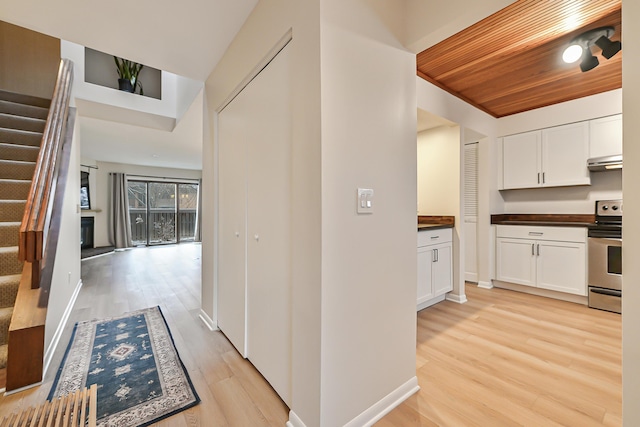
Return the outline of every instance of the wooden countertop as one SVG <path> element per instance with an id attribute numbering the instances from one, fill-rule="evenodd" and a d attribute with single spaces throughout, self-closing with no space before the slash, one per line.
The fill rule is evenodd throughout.
<path id="1" fill-rule="evenodd" d="M 519 225 L 542 226 L 575 227 L 586 227 L 595 223 L 595 215 L 591 214 L 496 214 L 491 216 L 491 224 L 506 225 Z"/>
<path id="2" fill-rule="evenodd" d="M 455 216 L 434 216 L 418 215 L 418 224 L 417 231 L 440 229 L 447 228 L 453 228 L 455 224 Z"/>

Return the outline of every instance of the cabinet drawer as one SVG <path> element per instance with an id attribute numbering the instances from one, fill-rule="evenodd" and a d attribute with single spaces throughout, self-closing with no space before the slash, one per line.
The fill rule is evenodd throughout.
<path id="1" fill-rule="evenodd" d="M 547 240 L 586 243 L 586 228 L 582 227 L 546 227 L 530 226 L 508 225 L 496 225 L 496 237 L 524 239 Z"/>
<path id="2" fill-rule="evenodd" d="M 444 228 L 446 229 L 441 229 L 425 231 L 419 231 L 417 238 L 417 246 L 420 247 L 430 245 L 443 243 L 452 241 L 452 228 Z"/>

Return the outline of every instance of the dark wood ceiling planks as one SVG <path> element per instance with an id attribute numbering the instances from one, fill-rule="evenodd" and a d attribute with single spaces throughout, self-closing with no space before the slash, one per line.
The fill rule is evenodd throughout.
<path id="1" fill-rule="evenodd" d="M 599 67 L 584 73 L 580 72 L 579 63 L 565 64 L 561 57 L 564 49 L 574 37 L 587 30 L 603 26 L 614 26 L 616 31 L 611 40 L 621 40 L 621 0 L 519 0 L 494 14 L 422 52 L 417 55 L 417 74 L 421 77 L 495 117 L 501 117 L 615 89 L 622 86 L 622 51 L 606 61 L 596 46 L 592 50 L 600 62 Z"/>

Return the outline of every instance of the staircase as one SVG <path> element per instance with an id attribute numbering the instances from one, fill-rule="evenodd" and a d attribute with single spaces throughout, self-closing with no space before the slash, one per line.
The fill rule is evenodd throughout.
<path id="1" fill-rule="evenodd" d="M 12 93 L 0 90 L 0 369 L 6 368 L 7 354 L 8 331 L 22 271 L 23 263 L 18 260 L 18 242 L 20 226 L 29 192 L 48 112 L 50 100 Z"/>

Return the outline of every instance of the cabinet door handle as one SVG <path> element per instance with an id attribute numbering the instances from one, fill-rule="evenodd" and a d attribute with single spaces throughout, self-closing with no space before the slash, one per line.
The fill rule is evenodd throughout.
<path id="1" fill-rule="evenodd" d="M 540 183 L 540 173 L 538 172 L 537 177 L 537 181 L 539 185 Z"/>
<path id="2" fill-rule="evenodd" d="M 541 245 L 537 244 L 537 254 L 539 257 L 540 253 L 540 246 Z"/>
<path id="3" fill-rule="evenodd" d="M 439 256 L 438 252 L 438 249 L 436 249 L 434 250 L 435 254 L 435 262 L 438 262 L 439 261 L 438 254 Z"/>
<path id="4" fill-rule="evenodd" d="M 532 256 L 535 255 L 535 244 L 532 243 L 531 246 L 531 254 Z"/>
<path id="5" fill-rule="evenodd" d="M 544 184 L 546 180 L 545 179 L 545 172 L 543 172 L 542 175 L 542 183 Z"/>
<path id="6" fill-rule="evenodd" d="M 432 262 L 436 262 L 436 251 L 434 248 L 432 251 Z"/>

